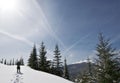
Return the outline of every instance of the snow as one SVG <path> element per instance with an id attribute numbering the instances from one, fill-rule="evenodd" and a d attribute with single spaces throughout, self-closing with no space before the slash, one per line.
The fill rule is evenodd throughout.
<path id="1" fill-rule="evenodd" d="M 79 64 L 84 63 L 88 63 L 88 60 L 81 60 L 79 61 L 71 64 Z M 90 61 L 91 63 L 95 63 L 91 60 Z"/>
<path id="2" fill-rule="evenodd" d="M 21 69 L 21 73 L 17 74 L 16 71 L 16 66 L 8 66 L 0 64 L 0 83 L 74 83 L 72 82 L 57 76 L 43 72 L 34 70 L 26 66 L 22 66 Z"/>

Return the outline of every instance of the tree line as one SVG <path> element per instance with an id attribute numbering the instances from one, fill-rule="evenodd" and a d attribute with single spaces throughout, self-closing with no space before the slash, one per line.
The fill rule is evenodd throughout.
<path id="1" fill-rule="evenodd" d="M 24 65 L 24 59 L 21 57 L 20 59 L 16 59 L 16 61 L 14 58 L 10 60 L 4 59 L 2 58 L 0 61 L 1 64 L 8 65 L 17 65 L 18 62 L 20 62 L 20 65 Z"/>
<path id="2" fill-rule="evenodd" d="M 36 44 L 35 46 L 34 44 L 34 46 L 30 55 L 30 56 L 28 60 L 28 66 L 32 68 L 33 69 L 37 70 L 42 71 L 53 74 L 58 76 L 63 77 L 67 79 L 69 79 L 69 72 L 67 66 L 67 62 L 65 58 L 64 62 L 64 66 L 63 63 L 61 60 L 62 57 L 59 49 L 58 45 L 55 46 L 55 50 L 53 51 L 54 57 L 53 58 L 55 59 L 51 60 L 48 60 L 46 55 L 47 53 L 46 48 L 44 44 L 44 42 L 42 42 L 39 50 L 39 54 L 37 54 Z"/>
<path id="3" fill-rule="evenodd" d="M 120 83 L 120 53 L 118 52 L 117 51 L 117 50 L 112 47 L 110 40 L 106 39 L 103 35 L 104 34 L 99 34 L 99 38 L 98 36 L 99 42 L 96 47 L 96 58 L 93 60 L 95 60 L 94 62 L 94 66 L 91 66 L 91 63 L 88 58 L 88 68 L 89 68 L 87 72 L 86 70 L 83 74 L 79 74 L 79 75 L 76 79 L 76 83 Z"/>

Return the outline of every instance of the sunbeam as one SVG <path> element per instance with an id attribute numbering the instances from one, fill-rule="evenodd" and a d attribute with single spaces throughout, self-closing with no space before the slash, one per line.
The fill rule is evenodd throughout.
<path id="1" fill-rule="evenodd" d="M 9 33 L 5 31 L 0 30 L 0 33 L 4 35 L 14 39 L 19 40 L 22 42 L 24 42 L 29 45 L 32 46 L 34 44 L 32 42 L 25 38 L 14 34 Z"/>
<path id="2" fill-rule="evenodd" d="M 46 31 L 58 41 L 63 47 L 63 48 L 67 48 L 66 47 L 59 37 L 58 38 L 57 33 L 56 35 L 52 28 L 47 19 L 44 13 L 41 8 L 40 4 L 37 3 L 37 1 L 34 1 L 34 2 L 36 6 L 39 10 L 41 15 L 42 15 L 43 20 L 47 26 L 48 27 L 44 27 Z"/>

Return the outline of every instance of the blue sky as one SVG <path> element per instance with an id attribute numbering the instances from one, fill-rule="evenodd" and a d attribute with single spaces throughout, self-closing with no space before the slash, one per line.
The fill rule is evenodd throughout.
<path id="1" fill-rule="evenodd" d="M 82 60 L 87 59 L 87 57 L 89 57 L 93 58 L 95 54 L 96 45 L 98 42 L 98 35 L 101 31 L 107 38 L 110 38 L 112 43 L 113 43 L 113 47 L 120 49 L 119 45 L 120 39 L 120 32 L 119 34 L 120 28 L 120 1 L 118 0 L 112 1 L 114 0 L 60 0 L 19 0 L 15 2 L 17 5 L 13 11 L 8 10 L 4 11 L 0 7 L 0 57 L 3 58 L 8 58 L 8 59 L 24 57 L 26 61 L 27 60 L 29 56 L 32 49 L 34 43 L 36 43 L 37 47 L 37 49 L 39 49 L 41 42 L 44 41 L 47 51 L 48 49 L 47 57 L 50 59 L 54 58 L 53 57 L 53 53 L 55 45 L 58 44 L 61 51 L 61 56 L 62 54 L 63 60 L 66 56 L 69 64 L 72 63 L 78 62 Z"/>

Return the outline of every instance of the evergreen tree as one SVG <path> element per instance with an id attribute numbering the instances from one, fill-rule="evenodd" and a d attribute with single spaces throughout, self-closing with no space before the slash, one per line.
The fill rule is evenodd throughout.
<path id="1" fill-rule="evenodd" d="M 88 71 L 90 75 L 92 75 L 92 71 L 91 68 L 92 70 L 91 66 L 92 68 L 91 63 L 89 58 L 87 59 L 88 65 Z"/>
<path id="2" fill-rule="evenodd" d="M 3 60 L 4 61 L 2 57 L 1 63 L 3 64 Z"/>
<path id="3" fill-rule="evenodd" d="M 29 66 L 34 69 L 38 69 L 38 64 L 37 55 L 36 46 L 34 45 L 33 49 L 29 58 L 28 62 L 28 66 Z"/>
<path id="4" fill-rule="evenodd" d="M 42 43 L 40 49 L 39 62 L 39 70 L 47 72 L 49 72 L 50 66 L 50 61 L 47 61 L 47 59 L 45 55 L 46 55 L 47 51 L 45 50 L 45 46 L 43 42 Z"/>
<path id="5" fill-rule="evenodd" d="M 20 59 L 20 64 L 23 65 L 24 65 L 24 61 L 22 57 Z"/>
<path id="6" fill-rule="evenodd" d="M 62 66 L 61 58 L 60 51 L 58 46 L 57 44 L 55 48 L 54 55 L 55 55 L 53 60 L 54 64 L 55 72 L 56 75 L 61 76 L 63 75 Z"/>
<path id="7" fill-rule="evenodd" d="M 9 65 L 12 65 L 12 61 L 11 59 Z"/>
<path id="8" fill-rule="evenodd" d="M 118 58 L 118 54 L 117 54 L 115 49 L 112 48 L 110 42 L 109 44 L 109 40 L 106 40 L 101 33 L 99 36 L 99 44 L 97 45 L 97 49 L 96 49 L 98 53 L 97 52 L 97 56 L 98 58 L 96 59 L 97 63 L 95 67 L 96 71 L 97 78 L 96 79 L 98 83 L 119 83 L 120 81 L 120 64 L 117 63 L 119 63 Z"/>
<path id="9" fill-rule="evenodd" d="M 14 59 L 13 57 L 12 65 L 14 65 Z"/>
<path id="10" fill-rule="evenodd" d="M 96 83 L 95 77 L 93 76 L 96 74 L 93 74 L 92 70 L 93 72 L 93 68 L 89 58 L 87 59 L 88 61 L 87 60 L 88 67 L 88 71 L 84 71 L 81 75 L 81 72 L 80 74 L 77 78 L 77 83 Z"/>
<path id="11" fill-rule="evenodd" d="M 5 66 L 7 64 L 6 60 L 5 58 L 4 62 Z"/>
<path id="12" fill-rule="evenodd" d="M 91 83 L 89 82 L 90 80 L 89 76 L 87 72 L 85 72 L 80 79 L 79 82 L 76 83 Z"/>
<path id="13" fill-rule="evenodd" d="M 18 61 L 18 59 L 15 61 L 15 65 L 17 65 Z"/>
<path id="14" fill-rule="evenodd" d="M 54 74 L 55 70 L 54 66 L 54 62 L 51 61 L 50 64 L 50 73 L 53 74 Z"/>
<path id="15" fill-rule="evenodd" d="M 64 63 L 64 67 L 63 76 L 65 79 L 69 79 L 69 73 L 67 65 L 67 62 L 65 58 Z"/>

